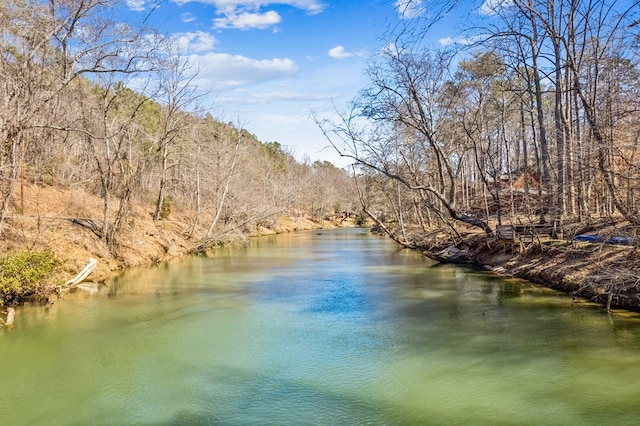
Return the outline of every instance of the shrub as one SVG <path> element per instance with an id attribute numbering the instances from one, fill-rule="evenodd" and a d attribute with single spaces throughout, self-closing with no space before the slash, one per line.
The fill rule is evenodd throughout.
<path id="1" fill-rule="evenodd" d="M 0 306 L 5 302 L 17 301 L 25 297 L 32 295 L 37 291 L 38 287 L 44 284 L 57 270 L 60 265 L 59 261 L 50 249 L 40 251 L 35 251 L 25 250 L 0 258 Z"/>

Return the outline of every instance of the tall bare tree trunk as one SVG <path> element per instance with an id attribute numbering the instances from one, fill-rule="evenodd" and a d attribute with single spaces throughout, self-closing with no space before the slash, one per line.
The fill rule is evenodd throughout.
<path id="1" fill-rule="evenodd" d="M 236 142 L 232 159 L 232 162 L 230 166 L 227 174 L 223 191 L 217 206 L 216 207 L 216 212 L 215 216 L 210 225 L 205 236 L 205 241 L 208 243 L 211 238 L 213 237 L 213 233 L 218 222 L 224 205 L 227 194 L 229 190 L 231 180 L 234 174 L 238 153 L 239 148 L 241 139 L 238 131 L 236 134 Z"/>
<path id="2" fill-rule="evenodd" d="M 531 11 L 528 16 L 530 16 L 532 33 L 530 40 L 530 45 L 532 53 L 532 66 L 535 102 L 537 118 L 536 122 L 538 130 L 541 172 L 541 186 L 546 192 L 541 202 L 539 217 L 541 223 L 545 222 L 545 209 L 550 207 L 553 192 L 550 174 L 550 164 L 548 144 L 545 121 L 544 107 L 544 103 L 542 95 L 541 78 L 538 62 L 539 58 L 538 47 L 539 41 L 537 24 Z M 530 0 L 529 0 L 529 7 L 534 8 Z"/>

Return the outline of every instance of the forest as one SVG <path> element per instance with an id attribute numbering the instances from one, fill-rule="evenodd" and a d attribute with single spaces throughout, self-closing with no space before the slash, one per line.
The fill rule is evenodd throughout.
<path id="1" fill-rule="evenodd" d="M 111 256 L 122 257 L 122 246 L 128 243 L 141 220 L 134 212 L 141 208 L 161 230 L 171 221 L 180 223 L 180 235 L 188 241 L 187 251 L 201 251 L 219 243 L 234 240 L 261 227 L 273 228 L 280 218 L 309 217 L 318 221 L 355 210 L 348 173 L 325 161 L 299 160 L 277 141 L 261 142 L 238 122 L 225 122 L 210 113 L 218 107 L 204 103 L 204 94 L 197 84 L 198 72 L 178 52 L 171 39 L 144 25 L 135 28 L 110 19 L 110 9 L 118 0 L 19 0 L 0 3 L 0 232 L 3 252 L 57 248 L 42 233 L 27 237 L 23 228 L 37 222 L 38 230 L 55 220 L 72 220 L 75 227 L 65 232 L 92 234 Z M 28 188 L 46 188 L 51 195 L 58 189 L 81 190 L 87 195 L 84 206 L 69 207 L 56 217 L 47 217 L 48 205 L 29 209 Z M 0 281 L 0 290 L 27 284 L 6 275 Z M 90 196 L 101 200 L 98 210 L 90 208 Z M 76 195 L 74 204 L 82 204 Z"/>
<path id="2" fill-rule="evenodd" d="M 457 2 L 431 2 L 440 6 L 429 18 L 408 20 L 395 28 L 390 41 L 367 69 L 370 83 L 347 108 L 339 112 L 340 120 L 316 120 L 333 146 L 344 156 L 355 160 L 361 171 L 360 194 L 365 208 L 385 232 L 404 245 L 425 247 L 425 237 L 433 227 L 447 230 L 452 243 L 462 242 L 457 226 L 470 226 L 492 236 L 498 227 L 508 225 L 547 224 L 559 233 L 583 228 L 604 218 L 612 223 L 624 221 L 633 237 L 640 222 L 639 208 L 640 184 L 640 27 L 638 2 L 519 0 L 483 2 L 484 18 L 466 24 L 467 34 L 456 44 L 436 49 L 424 44 L 425 35 Z"/>

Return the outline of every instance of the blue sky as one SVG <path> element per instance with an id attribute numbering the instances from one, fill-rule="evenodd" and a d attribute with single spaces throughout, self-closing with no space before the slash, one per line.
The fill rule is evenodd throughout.
<path id="1" fill-rule="evenodd" d="M 312 160 L 328 160 L 341 167 L 349 164 L 332 150 L 310 117 L 312 111 L 322 117 L 331 116 L 334 104 L 340 109 L 367 84 L 364 72 L 368 59 L 383 46 L 382 37 L 387 26 L 398 21 L 398 9 L 410 0 L 262 0 L 161 0 L 150 20 L 161 32 L 174 38 L 199 69 L 198 84 L 210 94 L 200 101 L 216 118 L 241 125 L 264 142 L 277 141 L 293 151 L 299 161 L 306 155 Z M 126 0 L 126 16 L 133 21 L 144 17 L 159 0 Z M 455 17 L 448 17 L 433 33 L 433 44 L 456 35 Z M 428 8 L 431 1 L 412 1 Z"/>

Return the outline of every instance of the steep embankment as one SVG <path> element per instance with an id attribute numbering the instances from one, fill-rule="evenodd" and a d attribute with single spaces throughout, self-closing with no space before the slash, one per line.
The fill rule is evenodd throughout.
<path id="1" fill-rule="evenodd" d="M 622 219 L 607 218 L 595 223 L 574 223 L 565 225 L 565 239 L 553 239 L 547 235 L 538 235 L 523 242 L 518 238 L 514 241 L 486 235 L 467 226 L 458 227 L 455 239 L 457 244 L 451 245 L 453 235 L 439 230 L 427 235 L 422 232 L 409 233 L 410 247 L 420 248 L 426 256 L 441 262 L 472 264 L 504 276 L 520 278 L 602 304 L 606 308 L 617 308 L 640 312 L 640 253 L 635 246 L 630 246 L 576 241 L 572 236 L 586 232 L 603 241 L 614 240 L 637 241 L 635 228 Z"/>
<path id="2" fill-rule="evenodd" d="M 110 248 L 89 228 L 78 223 L 77 219 L 90 219 L 99 224 L 102 214 L 103 204 L 100 198 L 81 189 L 48 185 L 25 184 L 16 190 L 12 210 L 21 214 L 12 214 L 7 220 L 0 242 L 0 256 L 23 250 L 38 250 L 51 249 L 62 263 L 57 275 L 51 278 L 48 291 L 40 292 L 45 295 L 55 290 L 55 285 L 59 285 L 72 278 L 87 265 L 89 258 L 97 259 L 97 267 L 89 278 L 94 281 L 101 281 L 116 271 L 127 267 L 157 263 L 188 253 L 198 243 L 197 236 L 203 236 L 209 221 L 206 216 L 202 218 L 201 225 L 195 224 L 185 213 L 175 209 L 167 219 L 157 222 L 152 221 L 153 206 L 132 205 L 125 224 L 115 243 Z M 334 226 L 326 221 L 321 224 L 302 216 L 293 218 L 281 216 L 272 219 L 267 227 L 246 227 L 227 234 L 228 241 L 240 242 L 250 236 Z"/>

